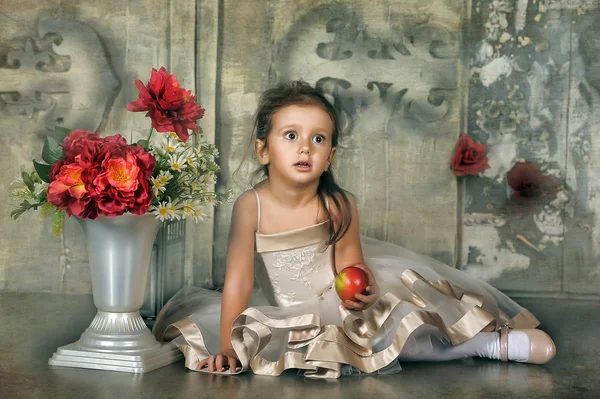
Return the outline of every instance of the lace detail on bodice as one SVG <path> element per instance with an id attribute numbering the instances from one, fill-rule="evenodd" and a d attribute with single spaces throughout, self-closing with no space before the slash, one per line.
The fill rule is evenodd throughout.
<path id="1" fill-rule="evenodd" d="M 312 289 L 312 283 L 309 276 L 314 276 L 322 268 L 322 264 L 315 261 L 315 256 L 319 246 L 317 243 L 306 247 L 280 252 L 274 254 L 275 261 L 272 266 L 273 268 L 278 270 L 281 272 L 287 272 L 290 281 L 297 281 Z"/>
<path id="2" fill-rule="evenodd" d="M 266 234 L 259 232 L 260 226 L 260 199 L 255 189 L 259 216 L 255 237 L 256 241 L 256 253 L 260 258 L 255 273 L 259 283 L 268 297 L 270 303 L 284 307 L 289 306 L 319 297 L 332 287 L 334 276 L 333 267 L 332 246 L 326 246 L 329 236 L 329 220 L 312 225 L 280 233 Z"/>
<path id="3" fill-rule="evenodd" d="M 265 268 L 264 273 L 256 274 L 262 276 L 261 285 L 267 284 L 271 286 L 276 304 L 283 307 L 288 306 L 318 297 L 332 286 L 334 276 L 331 270 L 331 248 L 326 248 L 322 242 L 297 248 L 261 253 L 263 262 L 261 266 Z"/>
<path id="4" fill-rule="evenodd" d="M 273 274 L 269 277 L 271 277 L 271 282 L 275 296 L 276 296 L 276 300 L 280 306 L 285 306 L 283 307 L 289 306 L 297 302 L 296 297 L 296 292 L 291 292 L 287 293 L 282 291 L 279 281 L 279 277 L 277 274 Z"/>

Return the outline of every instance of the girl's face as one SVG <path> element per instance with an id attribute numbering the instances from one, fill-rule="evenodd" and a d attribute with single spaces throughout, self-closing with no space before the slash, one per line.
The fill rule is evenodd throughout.
<path id="1" fill-rule="evenodd" d="M 289 181 L 301 184 L 308 183 L 318 180 L 322 173 L 327 170 L 334 157 L 336 149 L 332 144 L 333 123 L 328 113 L 320 107 L 315 105 L 288 105 L 275 112 L 272 119 L 272 126 L 265 144 L 260 140 L 256 140 L 255 147 L 259 161 L 264 165 L 269 165 L 269 176 L 277 175 Z"/>

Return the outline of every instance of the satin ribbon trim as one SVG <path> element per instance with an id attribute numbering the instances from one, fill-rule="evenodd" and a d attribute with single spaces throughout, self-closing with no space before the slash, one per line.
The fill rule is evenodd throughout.
<path id="1" fill-rule="evenodd" d="M 453 300 L 459 301 L 461 310 L 470 307 L 460 319 L 450 326 L 446 325 L 438 313 L 421 309 L 413 310 L 401 319 L 391 344 L 379 352 L 373 354 L 371 338 L 377 333 L 396 307 L 403 302 L 391 292 L 387 293 L 368 309 L 361 312 L 352 311 L 340 305 L 338 309 L 343 325 L 321 325 L 320 317 L 315 314 L 306 314 L 284 319 L 272 319 L 254 307 L 246 309 L 234 320 L 231 331 L 231 342 L 241 364 L 241 370 L 230 374 L 239 374 L 251 368 L 255 374 L 278 376 L 285 370 L 291 368 L 303 369 L 307 378 L 339 378 L 342 364 L 350 364 L 364 372 L 371 373 L 388 365 L 397 358 L 409 337 L 416 329 L 425 324 L 433 326 L 445 333 L 453 344 L 459 344 L 498 323 L 503 314 L 495 317 L 482 308 L 483 296 L 466 292 L 444 280 L 429 282 L 413 270 L 406 270 L 401 277 L 402 282 L 411 290 L 417 306 L 427 303 L 416 293 L 420 288 L 414 285 L 418 281 L 423 282 Z M 186 367 L 194 370 L 200 361 L 209 357 L 201 331 L 190 318 L 169 325 L 165 334 L 170 336 L 173 327 L 180 332 L 187 344 L 178 346 L 186 357 Z M 272 338 L 272 329 L 289 329 L 287 348 L 296 350 L 285 351 L 277 361 L 268 361 L 259 355 Z M 534 328 L 540 323 L 530 312 L 525 309 L 509 321 L 510 326 Z M 305 353 L 297 350 L 305 347 Z"/>

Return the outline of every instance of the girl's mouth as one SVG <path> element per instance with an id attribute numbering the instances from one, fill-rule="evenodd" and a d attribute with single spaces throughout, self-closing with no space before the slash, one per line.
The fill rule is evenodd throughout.
<path id="1" fill-rule="evenodd" d="M 295 167 L 299 170 L 303 171 L 307 171 L 311 169 L 312 167 L 312 165 L 307 161 L 302 161 L 294 164 Z"/>

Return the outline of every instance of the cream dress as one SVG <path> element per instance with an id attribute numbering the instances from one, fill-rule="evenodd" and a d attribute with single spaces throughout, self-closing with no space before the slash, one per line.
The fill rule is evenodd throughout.
<path id="1" fill-rule="evenodd" d="M 231 331 L 231 343 L 242 364 L 234 373 L 241 373 L 250 369 L 256 374 L 276 376 L 290 367 L 309 378 L 337 378 L 341 375 L 368 373 L 389 374 L 401 371 L 399 358 L 421 352 L 435 352 L 440 345 L 459 345 L 481 332 L 494 332 L 504 323 L 514 328 L 534 328 L 540 323 L 531 313 L 490 285 L 448 265 L 393 244 L 362 236 L 361 241 L 365 263 L 372 270 L 380 289 L 380 298 L 369 308 L 362 311 L 349 310 L 342 306 L 333 286 L 335 273 L 331 246 L 327 246 L 329 221 L 277 234 L 260 234 L 260 201 L 259 206 L 259 226 L 255 236 L 255 278 L 258 285 L 253 291 L 248 308 L 234 320 Z M 193 371 L 203 359 L 219 352 L 221 292 L 191 286 L 180 290 L 162 309 L 152 330 L 158 340 L 173 340 L 185 356 L 185 366 Z"/>

